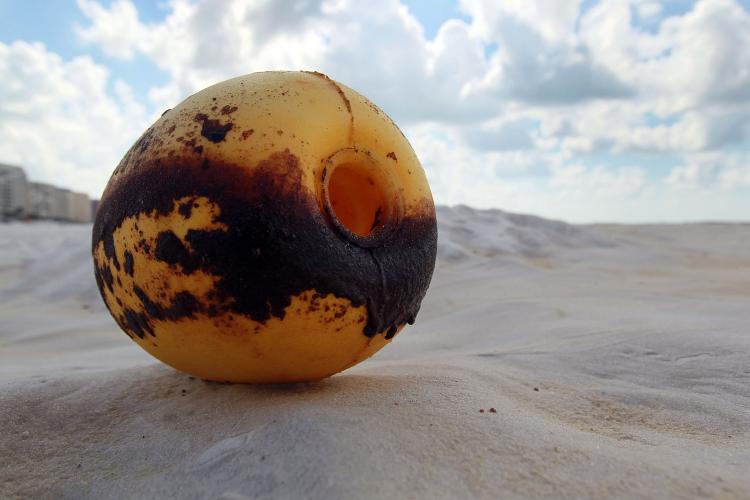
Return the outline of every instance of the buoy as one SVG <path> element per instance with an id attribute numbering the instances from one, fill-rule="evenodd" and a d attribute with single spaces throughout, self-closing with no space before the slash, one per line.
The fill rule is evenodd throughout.
<path id="1" fill-rule="evenodd" d="M 104 302 L 122 330 L 151 355 L 179 370 L 207 380 L 262 383 L 309 381 L 324 378 L 357 364 L 388 344 L 405 325 L 414 322 L 434 270 L 437 234 L 434 204 L 426 176 L 411 146 L 396 125 L 382 110 L 358 93 L 318 72 L 262 72 L 231 79 L 204 89 L 163 114 L 132 146 L 115 170 L 101 198 L 94 225 L 92 247 L 96 279 Z"/>

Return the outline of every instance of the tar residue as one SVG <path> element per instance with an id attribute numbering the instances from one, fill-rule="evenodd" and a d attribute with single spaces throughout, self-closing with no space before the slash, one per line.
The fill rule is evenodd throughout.
<path id="1" fill-rule="evenodd" d="M 189 219 L 192 213 L 192 210 L 194 202 L 192 199 L 179 204 L 178 211 L 185 219 Z"/>
<path id="2" fill-rule="evenodd" d="M 194 157 L 143 160 L 131 153 L 122 161 L 137 165 L 110 185 L 102 200 L 94 226 L 93 248 L 103 241 L 108 260 L 114 257 L 113 233 L 126 217 L 155 211 L 168 215 L 174 208 L 175 201 L 185 197 L 206 197 L 219 206 L 220 214 L 215 221 L 226 225 L 226 230 L 188 230 L 186 237 L 189 250 L 171 230 L 158 234 L 154 253 L 156 258 L 176 266 L 188 274 L 199 269 L 219 277 L 215 289 L 205 297 L 177 296 L 169 308 L 161 308 L 139 288 L 134 290 L 151 319 L 189 317 L 197 312 L 213 315 L 229 312 L 245 315 L 260 323 L 274 317 L 283 318 L 292 297 L 312 288 L 322 296 L 330 294 L 350 300 L 354 307 L 365 305 L 369 314 L 362 332 L 369 337 L 383 331 L 391 337 L 402 324 L 413 323 L 430 282 L 435 263 L 437 231 L 434 211 L 428 206 L 420 216 L 405 217 L 387 241 L 375 248 L 363 248 L 343 239 L 321 211 L 313 194 L 301 184 L 302 172 L 296 157 L 287 151 L 275 153 L 251 169 Z M 154 333 L 147 315 L 129 310 L 117 321 L 130 334 Z M 97 268 L 97 281 L 100 287 L 109 285 L 107 265 Z"/>
<path id="3" fill-rule="evenodd" d="M 201 135 L 210 141 L 216 143 L 224 141 L 226 135 L 233 127 L 233 123 L 227 123 L 222 125 L 219 120 L 209 119 L 207 115 L 199 112 L 194 118 L 194 121 L 202 123 Z"/>
<path id="4" fill-rule="evenodd" d="M 188 249 L 184 245 L 177 235 L 172 230 L 167 230 L 159 233 L 156 240 L 155 255 L 157 259 L 170 264 L 179 264 L 184 272 L 188 274 L 192 273 L 197 267 L 194 257 Z"/>
<path id="5" fill-rule="evenodd" d="M 133 256 L 131 252 L 125 249 L 124 256 L 125 261 L 124 264 L 124 269 L 126 273 L 132 277 L 134 273 L 134 263 Z"/>

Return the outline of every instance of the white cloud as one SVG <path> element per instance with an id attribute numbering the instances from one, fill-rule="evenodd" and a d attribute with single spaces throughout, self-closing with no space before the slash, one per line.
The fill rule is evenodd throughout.
<path id="1" fill-rule="evenodd" d="M 725 169 L 720 176 L 720 182 L 722 186 L 730 189 L 741 188 L 750 188 L 750 159 L 745 158 L 744 163 L 740 165 L 736 165 Z"/>
<path id="2" fill-rule="evenodd" d="M 464 0 L 462 4 L 463 8 L 473 19 L 473 27 L 485 40 L 498 44 L 498 48 L 492 60 L 492 67 L 477 89 L 506 99 L 545 103 L 569 103 L 602 98 L 624 98 L 632 95 L 634 90 L 626 85 L 613 73 L 592 59 L 589 48 L 580 42 L 576 29 L 576 23 L 580 13 L 580 0 L 550 2 L 537 0 L 531 1 L 516 0 L 500 3 L 481 0 Z"/>
<path id="3" fill-rule="evenodd" d="M 655 1 L 647 0 L 639 0 L 634 3 L 640 18 L 649 20 L 653 19 L 659 16 L 662 12 L 662 6 L 659 2 Z"/>
<path id="4" fill-rule="evenodd" d="M 712 191 L 750 188 L 750 154 L 726 154 L 714 152 L 693 155 L 686 157 L 684 163 L 672 169 L 666 180 L 670 187 L 679 190 L 707 190 Z"/>
<path id="5" fill-rule="evenodd" d="M 370 3 L 363 0 L 169 0 L 167 16 L 161 22 L 144 23 L 130 0 L 117 0 L 105 6 L 94 0 L 78 0 L 88 23 L 77 30 L 82 41 L 100 47 L 107 56 L 125 60 L 143 56 L 169 75 L 168 83 L 149 90 L 150 103 L 140 102 L 125 83 L 112 81 L 105 68 L 84 57 L 65 61 L 38 45 L 0 46 L 0 73 L 10 75 L 0 86 L 3 131 L 13 129 L 0 144 L 3 159 L 22 162 L 44 175 L 85 175 L 87 185 L 102 184 L 124 150 L 145 127 L 147 119 L 199 89 L 232 76 L 268 69 L 318 69 L 366 94 L 402 124 L 424 164 L 439 202 L 493 206 L 579 220 L 596 218 L 675 217 L 701 208 L 685 209 L 698 189 L 737 193 L 748 187 L 748 162 L 723 150 L 730 144 L 745 144 L 750 138 L 750 16 L 736 0 L 699 0 L 683 14 L 669 17 L 663 3 L 650 0 L 603 0 L 592 6 L 579 0 L 507 0 L 460 0 L 460 8 L 468 19 L 448 19 L 430 40 L 416 18 L 397 0 Z M 605 159 L 632 152 L 666 153 L 686 158 L 684 163 L 659 180 L 642 166 L 612 167 Z M 583 159 L 584 155 L 597 155 L 596 167 Z M 99 142 L 87 141 L 87 135 L 98 132 Z"/>
<path id="6" fill-rule="evenodd" d="M 107 69 L 94 63 L 89 57 L 78 57 L 66 62 L 39 43 L 18 42 L 7 45 L 0 43 L 0 155 L 4 162 L 24 165 L 32 180 L 49 182 L 86 191 L 97 198 L 111 172 L 132 142 L 145 129 L 147 115 L 144 107 L 135 100 L 129 87 L 122 81 L 113 82 L 114 96 L 107 91 L 111 80 Z"/>
<path id="7" fill-rule="evenodd" d="M 533 132 L 536 125 L 534 121 L 529 119 L 521 119 L 519 120 L 503 120 L 498 123 L 490 123 L 485 126 L 477 127 L 466 127 L 463 131 L 463 136 L 466 143 L 473 148 L 480 151 L 501 151 L 528 150 L 535 147 Z"/>
<path id="8" fill-rule="evenodd" d="M 472 21 L 447 20 L 433 40 L 426 40 L 420 24 L 398 0 L 373 3 L 360 0 L 298 0 L 291 2 L 233 0 L 171 1 L 171 12 L 163 23 L 143 25 L 129 0 L 118 0 L 107 9 L 92 0 L 79 0 L 91 23 L 80 31 L 84 42 L 96 43 L 113 56 L 130 57 L 137 50 L 171 75 L 171 82 L 151 94 L 162 108 L 218 80 L 261 69 L 320 69 L 366 93 L 398 119 L 405 121 L 479 122 L 499 115 L 510 102 L 520 101 L 536 107 L 604 100 L 614 106 L 619 102 L 625 113 L 634 102 L 661 114 L 679 115 L 729 99 L 748 101 L 750 91 L 750 15 L 733 0 L 701 0 L 687 14 L 664 19 L 655 34 L 635 25 L 632 9 L 656 15 L 655 3 L 644 0 L 604 0 L 582 14 L 580 0 L 559 1 L 517 0 L 499 3 L 485 0 L 462 0 L 461 8 Z M 673 147 L 683 148 L 681 140 L 671 139 L 656 149 Z M 490 59 L 484 54 L 493 43 L 498 45 Z M 703 147 L 696 139 L 695 150 Z"/>
<path id="9" fill-rule="evenodd" d="M 92 24 L 82 31 L 83 41 L 100 45 L 113 56 L 129 57 L 136 51 L 143 54 L 172 77 L 165 87 L 153 89 L 150 95 L 159 108 L 168 107 L 205 86 L 230 77 L 255 71 L 279 69 L 318 69 L 365 93 L 401 121 L 434 120 L 468 120 L 491 115 L 495 110 L 463 93 L 467 83 L 483 73 L 486 63 L 481 43 L 474 37 L 465 23 L 453 19 L 441 27 L 434 41 L 426 41 L 421 26 L 403 5 L 394 0 L 375 3 L 338 1 L 253 2 L 240 0 L 210 0 L 194 3 L 183 0 L 175 0 L 170 4 L 173 9 L 163 23 L 151 25 L 140 24 L 126 31 L 114 19 L 114 9 L 128 10 L 116 3 L 108 10 L 85 3 L 85 12 Z"/>
<path id="10" fill-rule="evenodd" d="M 652 74 L 656 79 L 661 78 L 666 91 L 682 90 L 689 93 L 695 101 L 746 101 L 750 96 L 750 14 L 734 0 L 704 0 L 697 2 L 694 8 L 683 16 L 666 19 L 662 26 L 661 34 L 673 48 L 659 63 L 661 70 Z"/>
<path id="11" fill-rule="evenodd" d="M 647 174 L 642 168 L 634 166 L 616 168 L 616 169 L 599 166 L 590 169 L 580 165 L 575 164 L 559 167 L 554 170 L 551 180 L 551 186 L 566 197 L 583 198 L 591 196 L 602 198 L 612 198 L 619 199 L 636 197 L 647 185 Z"/>
<path id="12" fill-rule="evenodd" d="M 460 7 L 467 14 L 472 17 L 477 30 L 484 38 L 497 42 L 505 39 L 504 24 L 508 18 L 512 18 L 534 30 L 551 43 L 557 43 L 570 40 L 580 13 L 581 0 L 557 0 L 553 2 L 546 0 L 506 0 L 502 2 L 498 2 L 491 0 L 460 0 Z"/>
<path id="13" fill-rule="evenodd" d="M 135 53 L 135 46 L 147 43 L 144 39 L 147 35 L 148 31 L 139 21 L 137 9 L 129 0 L 117 0 L 111 4 L 110 8 L 106 9 L 97 2 L 92 0 L 77 0 L 78 6 L 86 17 L 93 21 L 88 28 L 77 27 L 76 32 L 83 42 L 96 42 L 107 55 L 123 59 L 132 59 Z"/>
<path id="14" fill-rule="evenodd" d="M 634 23 L 629 3 L 625 0 L 603 0 L 581 17 L 581 37 L 590 49 L 596 61 L 630 84 L 636 86 L 645 98 L 664 100 L 673 113 L 717 101 L 735 100 L 746 101 L 750 95 L 750 14 L 734 0 L 700 0 L 684 15 L 668 17 L 662 20 L 656 33 L 637 28 Z"/>

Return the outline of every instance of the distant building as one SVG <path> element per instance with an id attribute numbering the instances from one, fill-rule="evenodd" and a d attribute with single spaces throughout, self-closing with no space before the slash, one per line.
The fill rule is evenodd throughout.
<path id="1" fill-rule="evenodd" d="M 53 198 L 54 202 L 53 215 L 53 220 L 63 221 L 70 220 L 69 208 L 70 209 L 69 199 L 71 191 L 67 189 L 54 187 Z"/>
<path id="2" fill-rule="evenodd" d="M 81 223 L 92 221 L 91 203 L 87 195 L 83 193 L 72 192 L 68 192 L 68 220 Z"/>
<path id="3" fill-rule="evenodd" d="M 49 184 L 32 182 L 29 185 L 29 217 L 39 219 L 58 219 L 60 215 L 60 209 L 56 193 L 57 188 Z"/>
<path id="4" fill-rule="evenodd" d="M 26 217 L 28 209 L 28 182 L 24 171 L 22 168 L 10 165 L 0 164 L 0 220 L 18 219 Z"/>
<path id="5" fill-rule="evenodd" d="M 74 192 L 48 184 L 28 181 L 22 168 L 8 165 L 0 164 L 0 220 L 42 219 L 85 223 L 93 220 L 95 206 L 86 194 Z"/>

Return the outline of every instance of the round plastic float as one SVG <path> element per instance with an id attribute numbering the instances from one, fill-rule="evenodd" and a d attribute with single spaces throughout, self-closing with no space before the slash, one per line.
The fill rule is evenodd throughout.
<path id="1" fill-rule="evenodd" d="M 437 234 L 434 205 L 423 169 L 409 143 L 391 119 L 363 96 L 317 72 L 263 72 L 235 78 L 204 89 L 165 113 L 133 145 L 114 172 L 102 196 L 92 234 L 96 281 L 109 311 L 128 336 L 160 361 L 203 379 L 240 382 L 288 382 L 321 379 L 357 364 L 385 346 L 406 324 L 413 323 L 430 282 L 435 262 Z"/>

